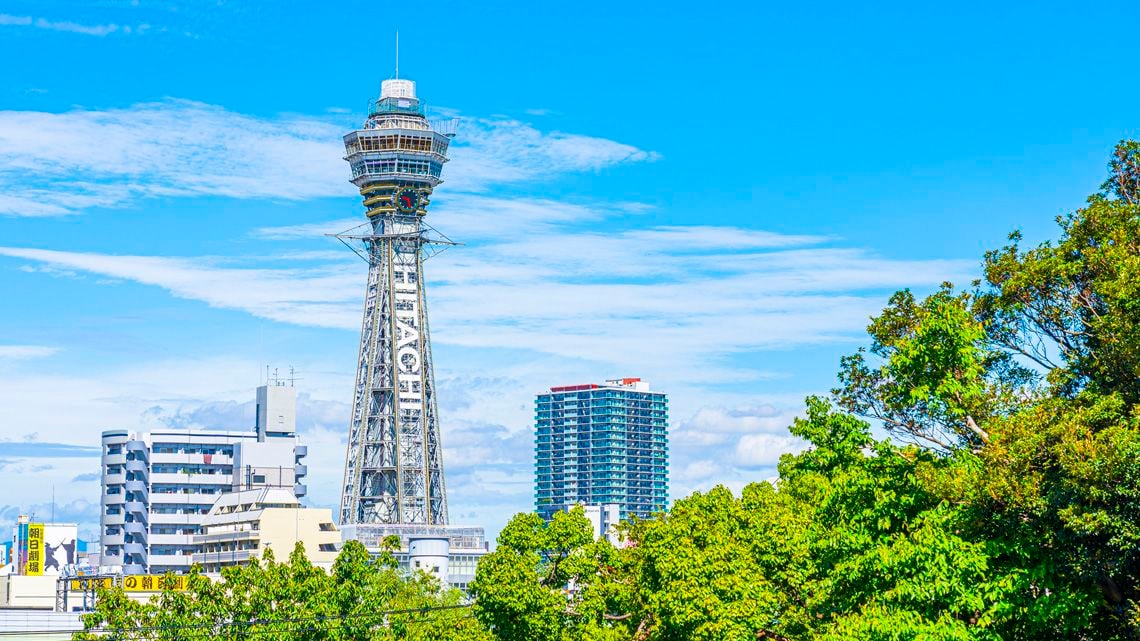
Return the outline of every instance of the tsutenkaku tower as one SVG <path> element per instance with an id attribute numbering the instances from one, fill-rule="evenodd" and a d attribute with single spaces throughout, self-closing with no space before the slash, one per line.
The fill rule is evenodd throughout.
<path id="1" fill-rule="evenodd" d="M 413 80 L 397 79 L 382 81 L 381 96 L 370 104 L 368 117 L 361 128 L 346 135 L 344 141 L 353 183 L 360 189 L 371 232 L 356 236 L 340 235 L 362 242 L 369 266 L 340 511 L 340 524 L 408 524 L 447 525 L 448 517 L 444 473 L 423 274 L 424 248 L 430 241 L 423 220 L 434 188 L 441 182 L 441 171 L 453 133 L 428 122 Z"/>

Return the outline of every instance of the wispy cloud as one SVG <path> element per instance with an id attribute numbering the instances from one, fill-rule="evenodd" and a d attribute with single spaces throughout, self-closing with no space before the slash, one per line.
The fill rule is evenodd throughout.
<path id="1" fill-rule="evenodd" d="M 111 110 L 78 109 L 62 113 L 0 111 L 0 214 L 23 216 L 54 216 L 78 213 L 86 209 L 120 207 L 144 198 L 206 195 L 293 200 L 349 195 L 355 192 L 347 180 L 340 138 L 347 126 L 343 118 L 294 116 L 256 117 L 198 102 L 172 99 Z M 478 193 L 495 184 L 511 183 L 571 171 L 595 171 L 615 164 L 655 160 L 656 153 L 602 138 L 539 130 L 521 121 L 474 118 L 464 123 L 464 138 L 456 144 L 448 171 L 449 193 Z"/>
<path id="2" fill-rule="evenodd" d="M 28 359 L 48 357 L 59 352 L 59 348 L 55 347 L 34 345 L 8 345 L 0 344 L 0 360 L 9 359 L 13 360 L 20 359 Z"/>
<path id="3" fill-rule="evenodd" d="M 0 26 L 33 27 L 33 28 L 101 37 L 117 33 L 142 35 L 152 28 L 149 24 L 123 25 L 113 23 L 103 24 L 84 24 L 66 20 L 56 21 L 28 16 L 18 16 L 7 14 L 0 14 Z"/>
<path id="4" fill-rule="evenodd" d="M 218 259 L 205 258 L 187 259 L 163 257 L 110 255 L 16 248 L 0 248 L 0 255 L 26 259 L 58 268 L 90 273 L 162 287 L 177 297 L 205 302 L 212 307 L 243 310 L 260 317 L 309 326 L 349 328 L 347 300 L 359 298 L 356 291 L 359 279 L 349 254 L 342 262 L 294 269 L 250 268 L 222 267 Z"/>
<path id="5" fill-rule="evenodd" d="M 337 142 L 341 126 L 300 116 L 268 120 L 233 113 L 215 106 L 188 101 L 171 100 L 106 111 L 76 110 L 64 113 L 0 111 L 0 213 L 24 216 L 63 215 L 94 207 L 121 207 L 141 197 L 211 195 L 250 198 L 304 199 L 352 192 L 343 174 Z"/>
<path id="6" fill-rule="evenodd" d="M 65 444 L 33 441 L 0 441 L 0 456 L 9 457 L 38 458 L 72 458 L 76 457 L 83 458 L 97 457 L 100 451 L 98 447 L 90 446 L 81 446 Z"/>
<path id="7" fill-rule="evenodd" d="M 566 172 L 596 171 L 622 163 L 660 160 L 658 153 L 608 139 L 560 132 L 544 132 L 527 123 L 518 120 L 475 118 L 462 121 L 462 136 L 456 139 L 452 160 L 448 166 L 448 188 L 460 191 L 480 191 L 494 184 L 525 181 Z"/>
<path id="8" fill-rule="evenodd" d="M 560 229 L 518 239 L 483 243 L 442 254 L 428 262 L 434 335 L 436 341 L 469 347 L 517 349 L 613 364 L 636 362 L 643 368 L 705 372 L 734 352 L 854 340 L 887 293 L 901 287 L 921 287 L 969 275 L 973 264 L 964 261 L 887 259 L 855 248 L 813 247 L 824 239 L 722 227 L 664 227 L 600 234 Z M 130 256 L 0 247 L 0 254 L 63 271 L 83 272 L 161 287 L 179 297 L 297 325 L 355 329 L 359 321 L 359 296 L 364 267 L 351 253 L 336 261 L 313 260 L 283 268 L 266 264 L 244 267 L 213 259 Z"/>

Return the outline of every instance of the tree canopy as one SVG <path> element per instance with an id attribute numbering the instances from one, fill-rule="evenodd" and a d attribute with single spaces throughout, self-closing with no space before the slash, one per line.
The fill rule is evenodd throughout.
<path id="1" fill-rule="evenodd" d="M 95 611 L 83 617 L 86 630 L 75 635 L 77 641 L 99 639 L 163 641 L 281 639 L 308 641 L 420 640 L 425 641 L 486 641 L 491 639 L 462 603 L 457 590 L 441 590 L 437 579 L 420 573 L 408 578 L 400 573 L 390 552 L 374 560 L 359 542 L 347 541 L 329 573 L 310 564 L 300 542 L 285 562 L 277 562 L 268 548 L 263 559 L 244 566 L 223 568 L 220 580 L 212 580 L 194 571 L 189 578 L 186 592 L 166 590 L 145 603 L 132 600 L 118 587 L 99 591 Z"/>

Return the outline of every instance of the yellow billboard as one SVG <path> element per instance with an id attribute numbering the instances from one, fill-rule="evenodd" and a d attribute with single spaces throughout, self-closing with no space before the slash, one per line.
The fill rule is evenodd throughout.
<path id="1" fill-rule="evenodd" d="M 123 589 L 128 592 L 155 592 L 167 589 L 181 591 L 186 589 L 186 576 L 144 575 L 129 575 L 123 577 Z"/>
<path id="2" fill-rule="evenodd" d="M 28 523 L 27 552 L 24 574 L 31 576 L 42 576 L 44 568 L 44 523 Z"/>
<path id="3" fill-rule="evenodd" d="M 108 589 L 114 585 L 114 579 L 111 577 L 102 577 L 98 578 L 87 578 L 73 579 L 69 581 L 69 591 L 86 591 L 93 590 L 97 587 Z"/>

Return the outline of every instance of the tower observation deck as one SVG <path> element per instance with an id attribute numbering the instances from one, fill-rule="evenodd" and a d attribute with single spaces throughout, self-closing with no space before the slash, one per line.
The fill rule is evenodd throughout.
<path id="1" fill-rule="evenodd" d="M 362 127 L 344 136 L 345 160 L 351 165 L 352 181 L 360 190 L 368 221 L 363 234 L 338 236 L 362 242 L 369 266 L 340 509 L 340 524 L 447 525 L 448 513 L 423 274 L 424 248 L 430 243 L 423 220 L 434 188 L 441 182 L 441 173 L 453 131 L 429 123 L 412 80 L 383 80 L 380 97 L 370 103 L 368 116 Z"/>

